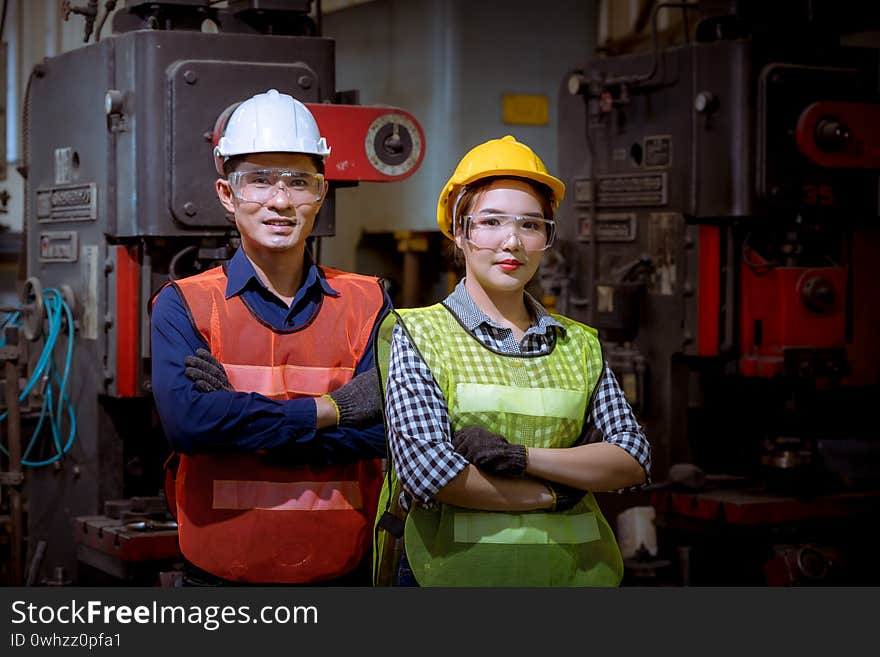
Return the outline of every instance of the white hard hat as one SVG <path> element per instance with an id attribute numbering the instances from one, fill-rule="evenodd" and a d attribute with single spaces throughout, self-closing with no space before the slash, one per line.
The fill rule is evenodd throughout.
<path id="1" fill-rule="evenodd" d="M 331 152 L 324 137 L 320 135 L 318 126 L 312 114 L 304 104 L 289 95 L 271 89 L 264 93 L 258 94 L 241 103 L 232 113 L 214 150 L 215 161 L 218 171 L 222 174 L 223 163 L 230 157 L 244 154 L 268 152 L 285 152 L 309 154 L 325 159 Z"/>

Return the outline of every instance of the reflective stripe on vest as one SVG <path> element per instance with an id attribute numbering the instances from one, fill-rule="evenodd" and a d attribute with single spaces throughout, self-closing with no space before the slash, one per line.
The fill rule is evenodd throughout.
<path id="1" fill-rule="evenodd" d="M 362 508 L 362 499 L 358 481 L 338 481 L 274 482 L 235 480 L 214 480 L 213 485 L 213 498 L 212 509 L 259 509 L 273 511 L 287 511 L 291 510 L 310 511 L 352 510 Z"/>
<path id="2" fill-rule="evenodd" d="M 535 447 L 569 447 L 579 438 L 588 404 L 603 372 L 601 349 L 594 330 L 566 318 L 554 316 L 565 328 L 551 353 L 533 357 L 505 356 L 482 347 L 441 304 L 426 308 L 398 311 L 409 335 L 425 361 L 447 400 L 453 431 L 475 424 L 505 436 L 510 442 Z M 408 514 L 405 531 L 406 555 L 421 586 L 617 586 L 622 578 L 622 559 L 612 532 L 593 495 L 589 493 L 568 512 L 482 512 L 441 504 L 430 510 L 417 506 Z M 389 343 L 395 318 L 389 315 L 380 330 L 379 338 Z M 387 362 L 381 362 L 380 371 L 387 377 Z M 382 357 L 390 351 L 380 345 L 377 351 Z"/>
<path id="3" fill-rule="evenodd" d="M 466 512 L 456 510 L 454 518 L 454 541 L 458 543 L 535 544 L 548 544 L 552 543 L 571 544 L 587 543 L 600 539 L 600 534 L 596 514 L 589 512 L 574 514 L 530 514 L 525 522 L 523 514 Z"/>
<path id="4" fill-rule="evenodd" d="M 331 579 L 352 571 L 360 562 L 368 546 L 382 475 L 381 460 L 374 459 L 343 465 L 315 466 L 275 463 L 270 453 L 182 455 L 176 485 L 180 547 L 187 559 L 204 570 L 227 580 L 256 583 L 310 583 Z M 378 279 L 323 268 L 326 278 L 339 296 L 324 295 L 321 307 L 311 322 L 297 331 L 275 331 L 254 316 L 238 295 L 225 299 L 227 279 L 221 267 L 175 282 L 194 326 L 227 373 L 236 391 L 256 392 L 277 400 L 319 396 L 348 383 L 368 346 L 373 326 L 384 301 Z"/>
<path id="5" fill-rule="evenodd" d="M 258 393 L 271 398 L 293 398 L 305 396 L 318 396 L 335 389 L 334 382 L 349 380 L 353 377 L 354 368 L 331 368 L 309 367 L 288 364 L 272 367 L 248 365 L 227 364 L 223 365 L 231 384 L 237 390 L 245 390 Z"/>
<path id="6" fill-rule="evenodd" d="M 560 418 L 578 421 L 583 419 L 585 411 L 587 398 L 584 392 L 557 388 L 550 389 L 546 388 L 536 389 L 487 384 L 469 383 L 456 384 L 456 392 L 459 412 L 466 413 L 499 412 L 540 417 Z"/>

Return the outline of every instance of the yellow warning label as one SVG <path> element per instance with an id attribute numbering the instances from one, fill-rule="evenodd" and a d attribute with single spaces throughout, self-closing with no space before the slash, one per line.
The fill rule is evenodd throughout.
<path id="1" fill-rule="evenodd" d="M 547 96 L 543 95 L 511 94 L 504 94 L 502 99 L 503 109 L 503 120 L 505 124 L 530 125 L 546 125 L 549 121 L 549 100 Z"/>

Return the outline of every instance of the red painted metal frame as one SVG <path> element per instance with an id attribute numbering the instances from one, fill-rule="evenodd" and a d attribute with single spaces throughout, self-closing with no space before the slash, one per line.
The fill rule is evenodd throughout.
<path id="1" fill-rule="evenodd" d="M 718 490 L 700 493 L 670 492 L 662 491 L 651 493 L 651 503 L 659 514 L 668 514 L 736 525 L 772 525 L 782 523 L 847 517 L 873 511 L 880 500 L 880 491 L 850 492 L 818 496 L 808 499 L 741 490 Z"/>
<path id="2" fill-rule="evenodd" d="M 76 543 L 88 546 L 125 562 L 138 562 L 176 559 L 181 557 L 177 530 L 172 529 L 142 532 L 128 529 L 123 521 L 105 516 L 83 516 L 74 518 L 74 539 Z"/>
<path id="3" fill-rule="evenodd" d="M 800 115 L 796 128 L 796 141 L 799 151 L 812 162 L 820 166 L 830 168 L 880 168 L 880 105 L 865 103 L 839 102 L 819 102 L 809 105 Z M 839 151 L 829 152 L 822 150 L 816 142 L 816 127 L 824 118 L 838 121 L 848 129 L 849 137 L 846 141 L 846 147 Z"/>
<path id="4" fill-rule="evenodd" d="M 720 296 L 721 290 L 720 230 L 718 226 L 703 225 L 699 229 L 698 300 L 697 355 L 702 356 L 716 356 L 719 352 Z"/>
<path id="5" fill-rule="evenodd" d="M 138 395 L 139 319 L 140 277 L 140 268 L 138 260 L 138 246 L 116 246 L 116 391 L 118 397 L 134 397 Z"/>
<path id="6" fill-rule="evenodd" d="M 847 267 L 828 267 L 808 268 L 786 267 L 768 268 L 761 272 L 755 272 L 744 265 L 740 274 L 740 371 L 744 376 L 759 377 L 771 377 L 783 374 L 785 348 L 800 348 L 837 349 L 846 347 L 846 291 Z M 808 309 L 802 300 L 803 286 L 814 277 L 819 277 L 829 282 L 835 290 L 835 305 L 828 314 L 818 314 Z M 758 321 L 762 326 L 762 335 L 759 343 L 755 334 L 755 325 Z M 752 254 L 751 259 L 758 259 L 758 255 Z"/>
<path id="7" fill-rule="evenodd" d="M 305 104 L 315 117 L 322 135 L 326 138 L 332 151 L 325 164 L 326 178 L 331 181 L 382 182 L 401 180 L 408 178 L 420 167 L 425 155 L 425 140 L 424 133 L 419 123 L 412 114 L 399 108 L 388 106 L 364 106 L 314 103 Z M 396 117 L 403 117 L 416 128 L 418 134 L 413 136 L 421 140 L 418 158 L 406 172 L 400 175 L 392 176 L 376 169 L 368 158 L 365 145 L 367 133 L 372 123 L 382 115 L 392 120 Z"/>

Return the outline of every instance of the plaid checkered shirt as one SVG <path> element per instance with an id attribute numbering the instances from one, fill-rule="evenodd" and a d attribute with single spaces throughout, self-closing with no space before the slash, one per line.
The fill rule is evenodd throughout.
<path id="1" fill-rule="evenodd" d="M 388 439 L 395 470 L 405 490 L 417 501 L 427 507 L 433 506 L 433 496 L 468 466 L 468 461 L 452 448 L 449 412 L 445 398 L 427 366 L 398 324 L 393 331 L 385 404 Z M 532 324 L 518 343 L 511 329 L 496 324 L 482 312 L 467 293 L 463 278 L 443 303 L 457 318 L 464 328 L 482 345 L 497 352 L 514 355 L 537 355 L 551 352 L 558 332 L 566 330 L 527 292 L 525 296 L 532 318 Z M 581 442 L 605 441 L 620 447 L 636 459 L 646 472 L 646 484 L 650 479 L 650 449 L 646 437 L 607 362 L 592 407 L 587 410 Z"/>

